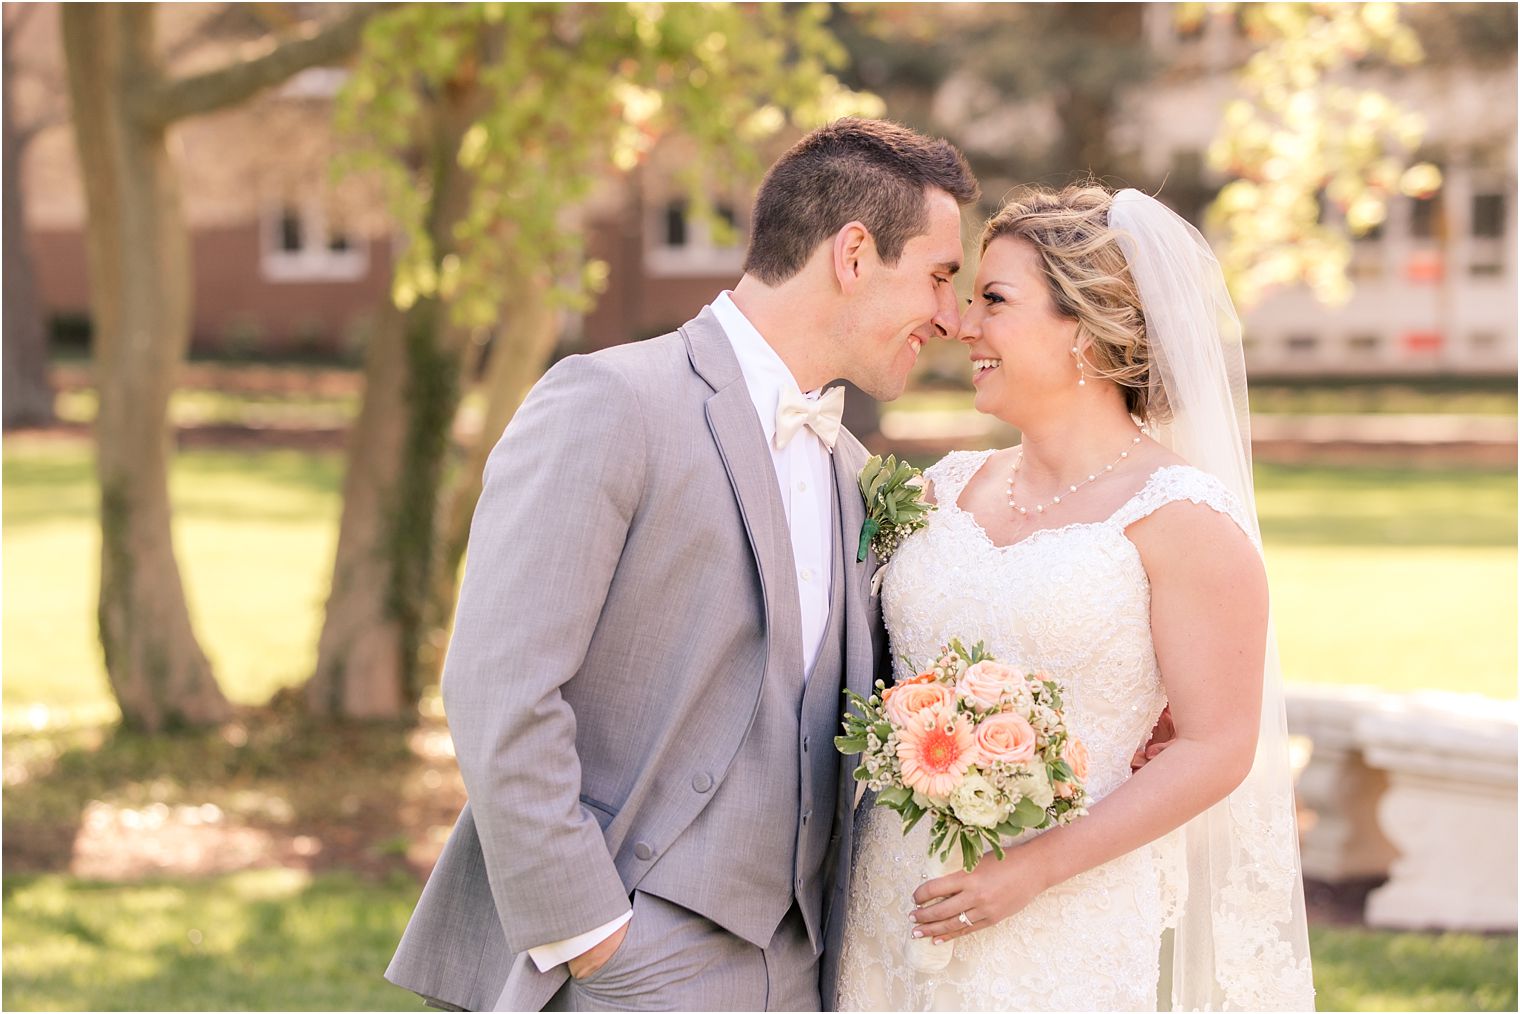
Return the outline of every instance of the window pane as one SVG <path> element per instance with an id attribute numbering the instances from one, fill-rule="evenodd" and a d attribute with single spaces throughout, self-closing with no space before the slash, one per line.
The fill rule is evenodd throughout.
<path id="1" fill-rule="evenodd" d="M 1505 230 L 1505 200 L 1503 194 L 1478 194 L 1473 197 L 1472 206 L 1472 236 L 1482 238 L 1503 238 Z"/>
<path id="2" fill-rule="evenodd" d="M 1438 197 L 1425 199 L 1413 199 L 1410 223 L 1411 236 L 1420 239 L 1429 239 L 1437 237 L 1441 225 L 1440 218 L 1440 201 Z"/>
<path id="3" fill-rule="evenodd" d="M 303 235 L 301 218 L 298 212 L 294 209 L 286 207 L 282 212 L 280 223 L 280 250 L 287 252 L 299 252 L 303 247 Z"/>
<path id="4" fill-rule="evenodd" d="M 1297 334 L 1288 336 L 1286 343 L 1287 350 L 1294 355 L 1312 355 L 1318 347 L 1318 337 L 1310 334 Z"/>
<path id="5" fill-rule="evenodd" d="M 715 209 L 717 217 L 726 228 L 714 228 L 714 246 L 721 248 L 731 248 L 737 245 L 738 241 L 737 215 L 733 206 L 725 203 L 719 203 Z"/>
<path id="6" fill-rule="evenodd" d="M 664 245 L 671 247 L 684 247 L 688 241 L 686 202 L 682 201 L 673 201 L 667 206 L 665 216 L 665 230 Z"/>

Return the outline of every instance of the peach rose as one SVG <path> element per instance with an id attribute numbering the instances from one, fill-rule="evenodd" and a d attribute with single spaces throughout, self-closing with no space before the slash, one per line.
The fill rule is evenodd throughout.
<path id="1" fill-rule="evenodd" d="M 961 784 L 971 766 L 979 759 L 973 726 L 969 716 L 955 713 L 952 699 L 949 705 L 929 708 L 919 713 L 918 719 L 899 730 L 896 752 L 900 763 L 904 785 L 937 801 L 943 801 Z"/>
<path id="2" fill-rule="evenodd" d="M 1024 677 L 1018 670 L 1008 665 L 985 659 L 969 667 L 957 682 L 957 692 L 961 697 L 969 699 L 985 708 L 994 706 L 1000 701 L 1006 692 L 1023 683 Z"/>
<path id="3" fill-rule="evenodd" d="M 898 690 L 907 686 L 934 682 L 936 678 L 934 671 L 923 671 L 912 677 L 895 682 L 893 686 L 886 688 L 883 694 L 883 703 Z"/>
<path id="4" fill-rule="evenodd" d="M 988 717 L 976 727 L 976 743 L 987 762 L 1001 761 L 1012 764 L 1024 764 L 1034 759 L 1036 747 L 1036 735 L 1034 730 L 1024 718 L 1012 713 L 1003 713 Z"/>
<path id="5" fill-rule="evenodd" d="M 1085 780 L 1088 775 L 1090 759 L 1089 753 L 1085 745 L 1075 736 L 1068 735 L 1062 751 L 1062 758 L 1071 769 L 1075 777 L 1079 780 Z"/>
<path id="6" fill-rule="evenodd" d="M 887 718 L 899 729 L 918 723 L 914 720 L 925 710 L 942 706 L 953 707 L 955 698 L 952 689 L 934 682 L 911 682 L 894 686 L 884 701 L 883 708 Z"/>

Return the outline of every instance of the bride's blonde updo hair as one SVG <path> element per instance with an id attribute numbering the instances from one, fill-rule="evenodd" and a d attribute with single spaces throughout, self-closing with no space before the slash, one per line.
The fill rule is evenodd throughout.
<path id="1" fill-rule="evenodd" d="M 1111 381 L 1123 389 L 1129 413 L 1142 420 L 1161 419 L 1165 414 L 1164 405 L 1156 403 L 1151 390 L 1151 359 L 1139 293 L 1117 239 L 1119 233 L 1107 224 L 1113 195 L 1102 186 L 1073 185 L 1059 191 L 1037 186 L 1017 191 L 985 225 L 981 245 L 983 254 L 993 241 L 1005 237 L 1025 240 L 1037 251 L 1056 312 L 1078 322 L 1077 343 L 1086 345 L 1087 374 Z"/>

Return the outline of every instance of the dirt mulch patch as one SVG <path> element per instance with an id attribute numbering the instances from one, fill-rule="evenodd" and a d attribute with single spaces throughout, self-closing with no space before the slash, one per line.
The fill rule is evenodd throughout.
<path id="1" fill-rule="evenodd" d="M 401 870 L 421 879 L 430 871 L 466 797 L 442 719 L 372 726 L 325 724 L 268 709 L 250 710 L 219 730 L 152 737 L 102 730 L 6 736 L 2 857 L 7 872 L 65 872 L 94 879 L 125 881 L 158 876 L 200 876 L 267 867 L 347 870 L 383 878 Z"/>

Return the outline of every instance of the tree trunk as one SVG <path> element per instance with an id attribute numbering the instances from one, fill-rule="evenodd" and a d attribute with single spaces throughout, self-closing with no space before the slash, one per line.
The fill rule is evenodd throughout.
<path id="1" fill-rule="evenodd" d="M 528 392 L 543 373 L 558 338 L 556 314 L 545 296 L 551 286 L 548 278 L 532 278 L 515 287 L 510 300 L 510 323 L 500 329 L 489 355 L 483 386 L 487 394 L 487 408 L 480 432 L 441 502 L 438 563 L 427 608 L 420 664 L 429 679 L 436 680 L 440 674 L 457 594 L 460 563 L 464 557 L 474 510 L 481 492 L 485 461 Z"/>
<path id="2" fill-rule="evenodd" d="M 25 236 L 20 164 L 24 147 L 14 120 L 10 87 L 14 78 L 11 65 L 11 39 L 5 40 L 3 77 L 6 87 L 0 97 L 0 184 L 3 189 L 3 338 L 0 342 L 3 358 L 0 374 L 3 379 L 3 427 L 48 425 L 54 421 L 54 393 L 48 377 L 48 345 L 36 288 L 35 274 Z"/>
<path id="3" fill-rule="evenodd" d="M 74 126 L 88 210 L 87 237 L 94 329 L 93 352 L 99 407 L 95 430 L 102 530 L 101 574 L 98 619 L 108 676 L 127 725 L 147 730 L 219 722 L 231 712 L 193 631 L 171 537 L 167 476 L 171 436 L 167 423 L 168 400 L 188 342 L 190 311 L 190 260 L 178 186 L 163 127 L 146 127 L 127 112 L 132 89 L 158 77 L 151 5 L 64 5 L 62 23 Z"/>
<path id="4" fill-rule="evenodd" d="M 311 710 L 323 714 L 382 717 L 400 715 L 405 703 L 400 624 L 386 606 L 391 577 L 387 549 L 392 521 L 388 509 L 398 482 L 407 428 L 405 404 L 405 315 L 390 306 L 382 316 L 366 351 L 364 394 L 359 416 L 349 431 L 342 511 L 332 585 L 319 641 L 317 669 L 306 686 Z"/>
<path id="5" fill-rule="evenodd" d="M 367 353 L 364 399 L 348 443 L 343 516 L 316 668 L 306 687 L 307 702 L 313 713 L 356 718 L 406 717 L 420 698 L 427 678 L 418 663 L 425 625 L 426 606 L 436 564 L 436 513 L 451 429 L 460 399 L 462 369 L 469 343 L 448 321 L 447 307 L 435 295 L 421 298 L 404 312 L 388 312 Z M 468 84 L 441 95 L 427 152 L 432 181 L 428 231 L 439 261 L 453 250 L 453 228 L 468 207 L 471 181 L 456 161 L 459 144 L 470 122 L 476 90 Z"/>

